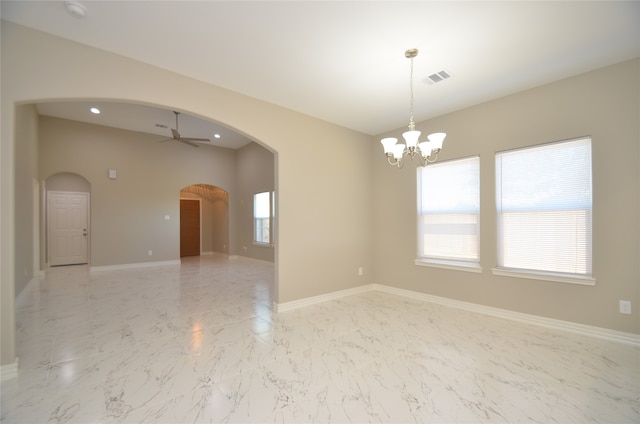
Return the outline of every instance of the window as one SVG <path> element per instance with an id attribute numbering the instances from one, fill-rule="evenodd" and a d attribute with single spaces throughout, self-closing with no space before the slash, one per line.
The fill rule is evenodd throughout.
<path id="1" fill-rule="evenodd" d="M 272 244 L 273 242 L 272 223 L 274 215 L 274 192 L 263 192 L 261 193 L 254 194 L 254 243 L 261 244 Z"/>
<path id="2" fill-rule="evenodd" d="M 592 201 L 591 138 L 579 139 L 500 153 L 496 154 L 496 178 L 498 270 L 503 269 L 581 278 L 590 278 L 592 271 Z"/>
<path id="3" fill-rule="evenodd" d="M 418 259 L 415 263 L 426 262 L 478 267 L 479 262 L 479 206 L 480 200 L 479 177 L 479 157 L 475 157 L 436 163 L 418 169 Z"/>

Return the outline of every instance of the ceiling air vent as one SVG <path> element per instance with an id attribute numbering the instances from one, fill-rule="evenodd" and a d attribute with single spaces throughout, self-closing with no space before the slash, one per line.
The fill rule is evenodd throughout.
<path id="1" fill-rule="evenodd" d="M 427 78 L 424 78 L 423 82 L 430 85 L 441 82 L 445 80 L 450 78 L 452 76 L 451 73 L 445 70 L 443 70 L 428 76 Z"/>

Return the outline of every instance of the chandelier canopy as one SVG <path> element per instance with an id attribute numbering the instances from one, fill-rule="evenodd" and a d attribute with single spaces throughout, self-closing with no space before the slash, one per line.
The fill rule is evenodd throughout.
<path id="1" fill-rule="evenodd" d="M 425 166 L 429 163 L 433 162 L 437 159 L 437 155 L 440 151 L 447 133 L 433 133 L 427 136 L 428 141 L 419 142 L 421 131 L 415 130 L 415 126 L 413 114 L 414 99 L 413 86 L 413 60 L 418 54 L 418 49 L 410 49 L 405 52 L 405 57 L 410 59 L 410 118 L 408 127 L 409 131 L 404 132 L 402 135 L 406 144 L 397 143 L 397 138 L 393 137 L 383 138 L 381 142 L 389 164 L 401 168 L 404 164 L 405 158 L 409 157 L 410 159 L 417 158 L 420 166 Z"/>

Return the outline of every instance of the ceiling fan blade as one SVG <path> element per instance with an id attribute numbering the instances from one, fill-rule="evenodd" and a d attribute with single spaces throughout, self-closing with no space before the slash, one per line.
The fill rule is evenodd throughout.
<path id="1" fill-rule="evenodd" d="M 171 129 L 172 134 L 173 138 L 174 139 L 179 140 L 181 138 L 179 132 L 175 129 Z"/>
<path id="2" fill-rule="evenodd" d="M 182 138 L 180 138 L 177 140 L 183 143 L 187 144 L 194 147 L 201 147 L 197 144 Z"/>
<path id="3" fill-rule="evenodd" d="M 195 138 L 185 137 L 181 137 L 182 140 L 197 141 L 210 142 L 210 139 L 202 138 Z"/>

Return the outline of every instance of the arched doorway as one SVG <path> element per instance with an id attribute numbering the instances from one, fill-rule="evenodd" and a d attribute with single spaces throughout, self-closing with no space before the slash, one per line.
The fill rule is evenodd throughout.
<path id="1" fill-rule="evenodd" d="M 218 253 L 228 254 L 229 248 L 229 197 L 226 191 L 218 187 L 207 184 L 194 184 L 180 189 L 180 257 L 188 256 L 207 255 Z"/>
<path id="2" fill-rule="evenodd" d="M 91 185 L 87 179 L 75 173 L 61 172 L 48 177 L 44 182 L 45 201 L 41 203 L 43 207 L 44 236 L 40 240 L 45 240 L 43 257 L 48 265 L 53 266 L 81 264 L 89 264 L 90 256 L 90 199 Z"/>

